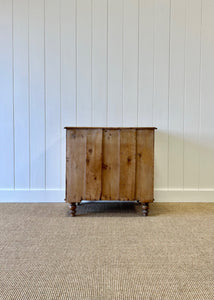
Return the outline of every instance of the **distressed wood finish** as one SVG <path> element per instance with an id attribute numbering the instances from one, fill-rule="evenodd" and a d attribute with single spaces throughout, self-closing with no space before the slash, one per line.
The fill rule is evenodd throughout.
<path id="1" fill-rule="evenodd" d="M 154 162 L 154 127 L 140 128 L 92 128 L 82 127 L 78 128 L 72 127 L 66 127 L 67 132 L 66 137 L 66 202 L 71 204 L 72 215 L 75 216 L 76 210 L 75 203 L 79 203 L 82 200 L 116 200 L 137 201 L 143 204 L 143 214 L 145 217 L 148 213 L 148 203 L 153 201 Z"/>
<path id="2" fill-rule="evenodd" d="M 101 195 L 101 177 L 102 155 L 102 130 L 100 129 L 94 129 L 96 130 L 89 129 L 87 132 L 86 153 L 86 168 L 85 189 L 85 199 L 91 200 L 95 200 L 100 199 Z"/>
<path id="3" fill-rule="evenodd" d="M 66 149 L 66 201 L 70 203 L 75 202 L 79 202 L 85 198 L 85 173 L 86 165 L 85 161 L 86 157 L 86 136 L 87 130 L 83 129 L 73 129 L 67 131 L 66 138 L 67 142 Z"/>
<path id="4" fill-rule="evenodd" d="M 137 158 L 136 179 L 136 199 L 142 202 L 146 201 L 147 202 L 153 202 L 153 193 L 154 171 L 154 131 L 149 130 L 145 129 L 141 129 L 137 131 L 137 145 L 136 154 Z"/>
<path id="5" fill-rule="evenodd" d="M 135 180 L 136 158 L 136 130 L 134 129 L 121 129 L 120 132 L 120 192 L 119 199 L 122 200 L 135 200 Z"/>
<path id="6" fill-rule="evenodd" d="M 102 174 L 102 192 L 101 199 L 106 200 L 112 200 L 119 199 L 119 195 L 120 173 L 120 130 L 115 130 L 109 129 L 111 130 L 104 130 L 103 137 L 103 151 Z"/>

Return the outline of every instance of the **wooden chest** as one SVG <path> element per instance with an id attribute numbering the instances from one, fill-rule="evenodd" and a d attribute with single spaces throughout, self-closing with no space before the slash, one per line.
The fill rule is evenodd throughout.
<path id="1" fill-rule="evenodd" d="M 154 162 L 154 133 L 155 127 L 133 128 L 97 128 L 75 127 L 65 127 L 66 131 L 66 192 L 65 201 L 71 204 L 71 214 L 75 217 L 76 209 L 76 204 L 84 200 L 110 200 L 137 201 L 143 204 L 143 214 L 145 217 L 148 213 L 149 202 L 153 202 Z"/>

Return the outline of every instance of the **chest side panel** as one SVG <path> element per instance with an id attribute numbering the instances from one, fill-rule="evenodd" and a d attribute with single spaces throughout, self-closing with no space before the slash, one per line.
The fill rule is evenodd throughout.
<path id="1" fill-rule="evenodd" d="M 66 135 L 66 201 L 70 203 L 73 202 L 79 202 L 85 198 L 85 185 L 86 163 L 86 136 L 87 130 L 74 129 L 70 130 L 67 130 Z"/>
<path id="2" fill-rule="evenodd" d="M 136 157 L 136 200 L 145 201 L 153 201 L 154 171 L 154 130 L 149 130 L 143 129 L 145 130 L 137 130 L 137 141 L 136 150 L 137 148 Z"/>

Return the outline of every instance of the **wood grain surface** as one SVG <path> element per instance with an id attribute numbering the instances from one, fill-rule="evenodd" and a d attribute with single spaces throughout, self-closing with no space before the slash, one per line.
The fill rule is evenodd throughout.
<path id="1" fill-rule="evenodd" d="M 136 178 L 136 199 L 142 201 L 140 202 L 147 201 L 152 202 L 153 200 L 153 196 L 154 164 L 154 133 L 153 131 L 145 130 L 140 130 L 138 131 L 137 132 L 137 148 L 136 155 L 137 159 Z"/>
<path id="2" fill-rule="evenodd" d="M 85 198 L 88 200 L 96 200 L 101 198 L 101 182 L 102 160 L 102 131 L 101 129 L 97 129 L 93 130 L 91 129 L 87 131 L 86 153 L 86 163 L 85 194 Z"/>
<path id="3" fill-rule="evenodd" d="M 135 200 L 135 178 L 136 160 L 135 155 L 136 157 L 136 130 L 134 129 L 121 129 L 120 132 L 120 186 L 119 199 L 122 200 Z"/>
<path id="4" fill-rule="evenodd" d="M 86 129 L 80 128 L 70 129 L 67 130 L 66 159 L 66 201 L 70 203 L 80 202 L 82 200 L 122 200 L 131 201 L 138 200 L 143 203 L 153 201 L 154 160 L 154 130 L 146 128 L 122 128 L 118 129 L 90 128 Z"/>
<path id="5" fill-rule="evenodd" d="M 66 159 L 66 201 L 70 203 L 75 202 L 79 202 L 85 198 L 85 181 L 86 165 L 85 161 L 86 155 L 86 130 L 81 130 L 76 129 L 74 130 L 67 131 L 67 143 L 66 152 L 67 150 Z"/>
<path id="6" fill-rule="evenodd" d="M 109 129 L 111 130 L 104 130 L 103 135 L 103 152 L 102 175 L 102 194 L 101 198 L 104 200 L 112 200 L 119 199 L 119 193 L 120 171 L 120 130 L 113 130 Z"/>

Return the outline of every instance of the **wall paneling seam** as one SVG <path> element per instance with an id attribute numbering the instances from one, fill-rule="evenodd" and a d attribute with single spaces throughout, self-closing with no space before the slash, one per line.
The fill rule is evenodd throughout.
<path id="1" fill-rule="evenodd" d="M 12 12 L 11 10 L 12 26 L 12 62 L 12 86 L 13 110 L 12 114 L 13 116 L 13 185 L 14 191 L 16 186 L 15 171 L 15 135 L 15 102 L 14 85 L 14 0 L 11 1 L 12 7 L 11 5 Z"/>
<path id="2" fill-rule="evenodd" d="M 94 2 L 95 1 L 91 0 L 91 126 L 94 126 L 94 113 L 93 111 L 94 107 L 93 90 L 93 36 L 94 36 L 93 32 L 94 28 L 93 29 L 94 24 L 94 20 L 93 19 L 94 15 L 93 11 L 94 7 Z"/>
<path id="3" fill-rule="evenodd" d="M 169 30 L 168 47 L 169 54 L 168 63 L 168 114 L 167 112 L 168 118 L 168 123 L 167 138 L 168 154 L 169 156 L 169 116 L 170 108 L 169 110 L 170 104 L 170 95 L 171 75 L 170 77 L 171 73 L 171 28 L 172 16 L 171 18 L 172 10 L 172 0 L 169 0 Z M 169 190 L 169 158 L 168 156 L 167 163 L 167 187 Z"/>
<path id="4" fill-rule="evenodd" d="M 198 119 L 199 117 L 198 128 L 198 141 L 197 139 L 198 145 L 200 145 L 201 131 L 201 116 L 202 104 L 201 97 L 202 99 L 201 90 L 201 82 L 202 64 L 202 43 L 203 25 L 203 8 L 204 8 L 203 4 L 203 0 L 200 1 L 201 5 L 201 9 L 200 22 L 200 53 L 199 70 L 199 114 Z M 200 175 L 201 163 L 200 165 L 201 159 L 201 150 L 199 146 L 198 165 L 199 163 L 198 181 L 198 191 L 200 188 Z"/>
<path id="5" fill-rule="evenodd" d="M 60 68 L 59 66 L 60 71 L 59 78 L 59 87 L 60 113 L 59 111 L 60 117 L 60 122 L 59 120 L 60 128 L 59 127 L 60 134 L 60 187 L 62 187 L 62 162 L 63 158 L 62 155 L 63 151 L 62 150 L 63 146 L 62 141 L 62 129 L 63 131 L 62 122 L 62 0 L 59 0 L 59 45 L 59 60 Z"/>
<path id="6" fill-rule="evenodd" d="M 189 0 L 187 0 L 185 3 L 185 30 L 184 47 L 184 68 L 183 85 L 183 121 L 183 130 L 182 135 L 183 145 L 183 183 L 182 185 L 184 190 L 184 186 L 185 168 L 184 162 L 185 152 L 185 139 L 184 141 L 185 133 L 185 117 L 184 119 L 185 113 L 186 95 L 186 53 L 187 49 L 186 45 L 187 41 L 187 28 L 189 23 L 187 23 L 187 15 Z"/>
<path id="7" fill-rule="evenodd" d="M 27 44 L 28 42 L 27 48 L 28 46 L 27 52 L 28 50 L 28 119 L 29 117 L 28 121 L 29 131 L 28 129 L 29 137 L 28 135 L 29 145 L 29 189 L 31 189 L 31 105 L 30 84 L 30 58 L 29 41 L 29 26 L 30 22 L 29 18 L 30 14 L 30 0 L 28 0 L 28 18 L 27 22 L 28 24 L 28 28 L 27 32 L 28 38 L 27 36 L 28 41 Z"/>
<path id="8" fill-rule="evenodd" d="M 152 67 L 153 71 L 153 76 L 152 81 L 153 79 L 152 86 L 152 118 L 151 123 L 153 127 L 154 125 L 154 99 L 155 83 L 155 68 L 156 70 L 155 61 L 155 56 L 156 50 L 155 52 L 156 30 L 156 0 L 153 0 L 153 26 L 152 30 L 153 40 L 153 59 L 152 63 L 153 65 Z"/>
<path id="9" fill-rule="evenodd" d="M 137 57 L 138 55 L 137 60 L 137 114 L 136 116 L 137 120 L 137 127 L 139 124 L 139 60 L 140 62 L 139 58 L 140 46 L 139 40 L 140 34 L 140 0 L 138 0 L 138 31 L 137 38 L 138 36 L 137 51 Z"/>
<path id="10" fill-rule="evenodd" d="M 47 187 L 47 126 L 46 122 L 47 116 L 47 109 L 46 104 L 47 106 L 46 100 L 47 96 L 46 92 L 46 0 L 44 0 L 44 128 L 44 136 L 45 142 L 44 140 L 45 150 L 45 163 L 44 161 L 45 167 L 45 172 L 44 177 L 45 183 L 44 181 L 45 190 Z"/>
<path id="11" fill-rule="evenodd" d="M 109 0 L 105 0 L 107 1 L 107 33 L 106 37 L 107 41 L 106 39 L 107 45 L 107 51 L 106 58 L 107 62 L 105 63 L 107 63 L 106 70 L 106 81 L 107 79 L 106 88 L 106 95 L 107 93 L 106 101 L 107 99 L 106 104 L 106 126 L 108 126 L 109 122 L 108 118 L 109 114 L 109 90 L 108 92 L 109 86 L 109 82 L 108 78 L 109 74 L 109 60 L 108 56 L 109 52 Z"/>
<path id="12" fill-rule="evenodd" d="M 122 126 L 124 126 L 124 1 L 126 0 L 123 0 L 122 3 Z"/>

